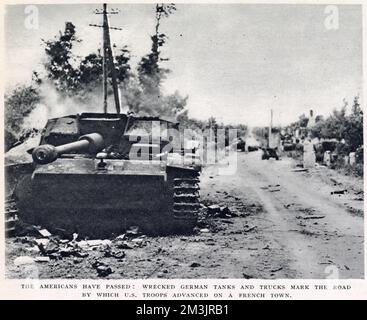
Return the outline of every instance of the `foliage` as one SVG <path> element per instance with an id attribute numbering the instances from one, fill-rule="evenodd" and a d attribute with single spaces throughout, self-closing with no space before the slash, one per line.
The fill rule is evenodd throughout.
<path id="1" fill-rule="evenodd" d="M 348 125 L 344 133 L 344 138 L 347 144 L 350 145 L 352 150 L 355 151 L 359 146 L 363 146 L 363 112 L 359 102 L 359 96 L 355 96 L 353 104 L 352 109 L 347 122 Z"/>
<path id="2" fill-rule="evenodd" d="M 348 114 L 348 103 L 344 100 L 342 107 L 339 109 L 334 109 L 331 115 L 326 118 L 318 115 L 315 119 L 315 125 L 308 129 L 309 133 L 312 138 L 327 139 L 334 139 L 345 142 L 339 151 L 343 154 L 346 154 L 352 151 L 356 151 L 359 146 L 363 145 L 363 112 L 359 102 L 359 96 L 355 96 L 350 112 Z M 286 128 L 293 133 L 295 129 L 305 127 L 305 123 L 307 126 L 308 119 L 303 114 L 297 122 L 291 124 Z"/>
<path id="3" fill-rule="evenodd" d="M 39 91 L 37 87 L 33 85 L 25 86 L 26 85 L 21 85 L 14 88 L 10 93 L 5 95 L 4 106 L 5 104 L 5 128 L 7 132 L 11 133 L 16 136 L 20 133 L 24 119 L 37 105 L 41 100 Z"/>
<path id="4" fill-rule="evenodd" d="M 347 113 L 347 109 L 348 105 L 346 101 L 340 110 L 334 109 L 332 113 L 328 118 L 319 120 L 311 130 L 311 136 L 314 137 L 328 139 L 336 139 L 339 141 L 345 140 L 344 155 L 348 152 L 357 150 L 359 146 L 363 145 L 363 112 L 360 106 L 359 98 L 357 95 L 354 99 L 350 114 Z"/>
<path id="5" fill-rule="evenodd" d="M 75 42 L 80 40 L 77 39 L 75 35 L 75 26 L 70 22 L 66 22 L 64 32 L 59 35 L 56 39 L 45 41 L 45 51 L 48 59 L 46 63 L 44 64 L 48 77 L 59 91 L 66 92 L 71 92 L 77 89 L 78 85 L 78 72 L 72 65 L 71 61 L 74 57 L 72 53 L 72 49 Z"/>
<path id="6" fill-rule="evenodd" d="M 72 50 L 75 44 L 83 41 L 77 38 L 75 26 L 70 22 L 66 22 L 64 31 L 58 36 L 51 40 L 44 41 L 45 45 L 46 61 L 44 65 L 47 74 L 47 78 L 51 81 L 60 94 L 68 96 L 78 97 L 83 100 L 87 97 L 87 93 L 92 91 L 96 88 L 100 88 L 102 84 L 103 74 L 103 58 L 100 52 L 95 53 L 91 53 L 84 57 L 77 57 L 73 54 Z M 121 83 L 127 81 L 130 75 L 130 52 L 125 45 L 118 52 L 120 53 L 115 56 L 115 68 L 118 82 Z M 107 76 L 111 78 L 110 71 Z"/>
<path id="7" fill-rule="evenodd" d="M 151 52 L 142 58 L 139 64 L 138 69 L 138 74 L 139 80 L 145 92 L 152 95 L 160 96 L 160 89 L 162 82 L 170 71 L 169 69 L 163 68 L 161 67 L 160 62 L 169 60 L 166 58 L 162 58 L 160 50 L 166 42 L 167 38 L 165 34 L 160 32 L 161 18 L 168 18 L 176 9 L 175 4 L 156 4 L 155 11 L 155 32 L 153 36 L 151 36 L 152 45 L 151 48 Z"/>

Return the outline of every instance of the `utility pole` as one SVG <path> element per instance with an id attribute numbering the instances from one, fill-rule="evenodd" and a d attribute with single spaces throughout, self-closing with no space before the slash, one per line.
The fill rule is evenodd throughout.
<path id="1" fill-rule="evenodd" d="M 109 27 L 108 14 L 118 14 L 118 11 L 112 9 L 109 13 L 107 10 L 107 4 L 103 4 L 103 10 L 101 11 L 96 10 L 95 13 L 103 15 L 103 24 L 101 25 L 89 24 L 90 26 L 103 28 L 103 62 L 102 66 L 103 70 L 103 107 L 104 113 L 107 113 L 107 109 L 108 107 L 107 103 L 108 89 L 107 85 L 108 83 L 108 70 L 110 70 L 111 77 L 116 109 L 117 114 L 120 114 L 120 103 L 119 98 L 117 81 L 112 50 L 109 29 L 118 30 L 123 30 L 120 28 Z"/>
<path id="2" fill-rule="evenodd" d="M 271 109 L 270 112 L 270 122 L 268 136 L 268 148 L 270 148 L 270 141 L 272 132 L 273 120 L 273 109 Z"/>

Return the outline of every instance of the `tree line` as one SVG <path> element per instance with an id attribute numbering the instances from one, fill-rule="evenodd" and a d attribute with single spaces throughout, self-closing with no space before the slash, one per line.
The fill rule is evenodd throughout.
<path id="1" fill-rule="evenodd" d="M 329 116 L 325 117 L 319 115 L 315 117 L 315 124 L 309 128 L 309 133 L 311 138 L 328 139 L 335 139 L 340 142 L 343 142 L 343 153 L 355 152 L 359 148 L 363 146 L 363 112 L 359 100 L 359 96 L 355 96 L 351 106 L 349 109 L 349 104 L 345 99 L 341 108 L 335 108 Z M 287 127 L 293 132 L 298 128 L 306 128 L 309 120 L 305 115 L 301 115 L 298 120 Z"/>

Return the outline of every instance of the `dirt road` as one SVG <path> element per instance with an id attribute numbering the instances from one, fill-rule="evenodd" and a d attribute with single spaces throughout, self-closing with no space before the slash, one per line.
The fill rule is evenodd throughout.
<path id="1" fill-rule="evenodd" d="M 295 172 L 295 165 L 290 159 L 261 161 L 261 153 L 238 153 L 238 166 L 235 176 L 218 175 L 218 166 L 207 167 L 202 174 L 201 191 L 202 202 L 206 205 L 217 204 L 228 207 L 237 216 L 225 218 L 213 218 L 206 220 L 208 228 L 200 227 L 202 231 L 190 236 L 158 237 L 146 237 L 143 242 L 131 249 L 126 249 L 124 258 L 117 259 L 106 254 L 103 248 L 88 251 L 88 256 L 83 258 L 69 257 L 44 263 L 37 263 L 37 272 L 33 276 L 43 278 L 97 278 L 98 276 L 92 265 L 97 260 L 111 267 L 113 272 L 106 278 L 257 278 L 264 279 L 287 278 L 296 279 L 319 278 L 362 278 L 364 270 L 363 205 L 363 181 L 343 176 L 326 168 L 319 167 L 306 172 Z M 7 275 L 12 278 L 31 276 L 24 266 L 16 266 L 11 262 L 20 255 L 37 255 L 29 249 L 34 245 L 30 239 L 21 240 L 12 238 L 7 240 L 8 261 L 7 266 Z M 338 194 L 330 194 L 336 190 Z M 344 189 L 348 191 L 340 194 Z"/>
<path id="2" fill-rule="evenodd" d="M 249 224 L 256 226 L 257 232 L 245 238 L 245 244 L 244 249 L 254 249 L 249 259 L 245 252 L 238 251 L 237 263 L 243 266 L 249 276 L 259 278 L 322 278 L 329 277 L 352 278 L 363 278 L 363 220 L 362 215 L 363 203 L 357 195 L 363 190 L 362 182 L 342 176 L 326 168 L 320 167 L 307 173 L 298 171 L 290 159 L 284 159 L 280 161 L 261 161 L 258 152 L 248 154 L 240 154 L 237 174 L 230 179 L 225 176 L 216 176 L 211 185 L 219 186 L 230 194 L 262 206 L 263 210 L 251 215 L 246 219 Z M 332 195 L 331 192 L 349 189 L 349 194 L 337 195 Z M 210 197 L 210 191 L 205 195 Z M 247 257 L 243 261 L 240 257 Z"/>

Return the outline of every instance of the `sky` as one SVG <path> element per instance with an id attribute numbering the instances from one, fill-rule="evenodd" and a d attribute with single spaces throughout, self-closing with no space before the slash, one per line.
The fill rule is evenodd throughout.
<path id="1" fill-rule="evenodd" d="M 327 15 L 324 5 L 206 4 L 177 4 L 177 12 L 162 21 L 161 31 L 168 35 L 168 41 L 161 53 L 170 60 L 162 65 L 172 70 L 163 86 L 165 93 L 172 93 L 177 90 L 183 95 L 189 97 L 187 106 L 190 116 L 201 119 L 206 119 L 212 116 L 225 123 L 242 123 L 252 126 L 263 126 L 269 123 L 270 109 L 274 109 L 274 125 L 286 125 L 311 109 L 317 114 L 328 115 L 333 109 L 342 106 L 344 97 L 351 102 L 354 96 L 362 93 L 362 14 L 360 5 L 338 5 L 339 27 L 331 30 L 324 27 Z M 71 21 L 76 27 L 77 36 L 84 41 L 75 46 L 75 54 L 85 55 L 101 47 L 102 29 L 89 27 L 89 23 L 101 24 L 101 16 L 92 12 L 101 5 L 84 4 L 80 5 L 38 5 L 38 29 L 25 28 L 26 5 L 10 5 L 6 7 L 5 27 L 6 43 L 7 87 L 13 87 L 16 83 L 29 83 L 33 70 L 40 70 L 45 55 L 41 39 L 51 39 L 63 29 L 66 21 Z M 123 31 L 111 31 L 111 41 L 119 46 L 127 45 L 133 53 L 133 65 L 151 49 L 150 35 L 154 33 L 154 4 L 110 4 L 111 8 L 120 9 L 119 15 L 110 15 L 110 26 L 123 28 Z"/>

